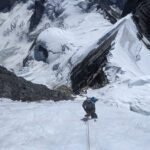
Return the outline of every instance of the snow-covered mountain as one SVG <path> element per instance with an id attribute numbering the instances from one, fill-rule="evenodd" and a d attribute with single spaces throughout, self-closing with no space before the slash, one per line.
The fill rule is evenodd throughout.
<path id="1" fill-rule="evenodd" d="M 150 4 L 149 0 L 47 0 L 1 0 L 0 5 L 0 95 L 0 150 L 82 150 L 86 149 L 97 150 L 149 150 L 150 146 L 150 137 L 149 133 L 150 129 L 150 123 L 149 119 L 150 113 L 150 70 L 149 66 L 150 62 L 150 57 L 149 44 L 150 39 L 149 16 Z M 89 124 L 79 121 L 85 115 L 81 106 L 86 97 L 92 97 L 95 96 L 100 100 L 96 103 L 96 112 L 99 118 L 97 122 L 89 121 Z M 53 101 L 48 102 L 44 101 L 28 103 L 16 102 L 1 97 L 9 98 L 15 100 L 31 101 L 44 100 L 71 100 L 54 103 Z M 83 95 L 76 95 L 75 100 L 71 101 L 72 97 L 69 95 L 74 93 Z"/>
<path id="2" fill-rule="evenodd" d="M 98 3 L 80 0 L 75 1 L 65 0 L 54 0 L 52 1 L 20 1 L 15 3 L 9 12 L 1 12 L 0 17 L 1 26 L 0 27 L 1 32 L 0 33 L 1 39 L 0 63 L 7 68 L 13 70 L 17 75 L 21 76 L 30 81 L 37 83 L 44 84 L 51 88 L 57 87 L 59 85 L 71 85 L 70 78 L 70 74 L 72 70 L 78 63 L 83 61 L 87 55 L 103 42 L 98 42 L 103 38 L 107 37 L 108 33 L 115 29 L 118 33 L 116 37 L 110 44 L 115 43 L 110 49 L 114 49 L 113 51 L 118 55 L 118 50 L 122 51 L 126 48 L 127 58 L 135 64 L 139 59 L 141 50 L 144 46 L 142 42 L 136 37 L 137 32 L 138 32 L 130 16 L 124 18 L 117 24 L 112 24 L 107 20 L 107 16 L 102 9 L 98 10 L 94 4 Z M 125 57 L 123 53 L 119 56 L 115 56 L 111 59 L 115 59 L 115 67 L 119 68 L 125 73 L 122 78 L 127 74 L 138 75 L 134 70 L 131 71 L 126 64 L 126 61 L 121 63 L 119 58 L 117 60 L 116 57 Z M 109 4 L 118 4 L 118 9 L 123 7 L 118 3 L 109 1 Z M 141 56 L 148 59 L 149 55 L 143 54 L 143 50 Z M 148 66 L 142 75 L 149 72 Z M 94 5 L 88 8 L 90 2 Z M 140 73 L 143 67 L 139 67 Z M 128 69 L 123 68 L 125 64 Z M 100 0 L 99 4 L 104 2 Z M 127 36 L 123 33 L 129 34 Z M 117 47 L 120 46 L 120 49 Z M 138 50 L 135 48 L 138 47 Z M 122 35 L 118 35 L 122 33 Z M 114 52 L 110 52 L 110 54 Z M 135 56 L 128 56 L 131 55 Z"/>
<path id="3" fill-rule="evenodd" d="M 45 85 L 51 88 L 56 88 L 63 85 L 70 87 L 72 87 L 74 92 L 79 91 L 87 87 L 100 87 L 105 85 L 106 83 L 118 80 L 124 82 L 133 78 L 148 75 L 150 71 L 148 63 L 149 61 L 149 52 L 137 34 L 139 35 L 143 34 L 145 43 L 148 43 L 147 36 L 144 31 L 147 31 L 145 26 L 141 24 L 143 18 L 139 10 L 134 13 L 134 20 L 131 15 L 120 19 L 121 13 L 124 15 L 132 10 L 126 10 L 127 5 L 131 7 L 136 2 L 116 1 L 109 1 L 67 0 L 59 0 L 47 1 L 43 0 L 37 1 L 21 1 L 15 0 L 13 1 L 9 1 L 1 2 L 0 23 L 0 35 L 1 39 L 0 44 L 1 48 L 0 53 L 0 64 L 10 70 L 12 70 L 18 75 L 32 82 Z M 146 5 L 142 4 L 138 6 L 142 9 Z M 111 24 L 113 17 L 117 23 Z"/>
<path id="4" fill-rule="evenodd" d="M 97 88 L 102 87 L 108 83 L 123 82 L 134 80 L 136 78 L 147 78 L 150 72 L 149 65 L 148 66 L 150 54 L 148 48 L 148 43 L 149 36 L 148 27 L 143 22 L 143 20 L 148 22 L 149 18 L 143 18 L 146 16 L 141 13 L 144 8 L 146 14 L 149 5 L 149 1 L 140 2 L 139 0 L 136 4 L 140 9 L 133 8 L 133 16 L 130 14 L 122 18 L 120 17 L 131 11 L 131 7 L 136 2 L 122 1 L 109 1 L 67 0 L 58 0 L 48 1 L 43 0 L 21 1 L 15 0 L 13 1 L 6 1 L 1 3 L 0 24 L 0 35 L 1 39 L 0 44 L 1 48 L 0 53 L 0 64 L 12 71 L 16 74 L 34 83 L 43 84 L 50 88 L 55 89 L 61 86 L 67 86 L 77 93 L 89 87 Z M 112 17 L 114 18 L 116 23 L 112 23 Z M 126 10 L 128 5 L 130 9 Z"/>

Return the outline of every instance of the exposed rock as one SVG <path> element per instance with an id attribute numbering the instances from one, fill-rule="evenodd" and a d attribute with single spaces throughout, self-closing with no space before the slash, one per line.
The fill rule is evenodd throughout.
<path id="1" fill-rule="evenodd" d="M 54 72 L 55 71 L 58 70 L 58 69 L 60 65 L 60 63 L 57 63 L 59 64 L 55 64 L 53 67 Z"/>
<path id="2" fill-rule="evenodd" d="M 31 15 L 30 24 L 29 31 L 32 32 L 38 25 L 39 24 L 44 13 L 45 8 L 44 5 L 45 0 L 38 0 L 40 1 L 35 1 L 34 12 L 32 16 Z"/>
<path id="3" fill-rule="evenodd" d="M 137 6 L 138 6 L 139 2 L 140 1 L 142 0 L 127 0 L 126 4 L 125 5 L 123 10 L 122 17 L 123 17 L 132 12 L 134 13 Z"/>
<path id="4" fill-rule="evenodd" d="M 145 35 L 148 39 L 149 41 L 150 37 L 149 32 L 150 32 L 149 27 L 149 23 L 150 23 L 149 19 L 150 1 L 148 0 L 89 0 L 89 4 L 90 6 L 89 8 L 94 5 L 97 4 L 97 8 L 100 9 L 102 9 L 105 14 L 109 19 L 111 23 L 115 23 L 117 20 L 118 19 L 125 16 L 130 13 L 133 13 L 134 15 L 134 20 L 136 21 L 136 25 L 137 25 L 140 32 Z M 117 7 L 118 8 L 120 9 L 120 12 L 117 11 Z M 112 8 L 115 6 L 116 8 Z"/>
<path id="5" fill-rule="evenodd" d="M 111 44 L 114 39 L 115 39 L 117 33 L 117 29 L 116 31 L 112 31 L 107 34 L 101 39 L 100 39 L 98 43 L 97 43 L 99 46 L 90 52 L 82 62 L 80 63 L 72 70 L 71 75 L 72 87 L 73 91 L 75 94 L 79 94 L 82 89 L 86 89 L 86 87 L 89 87 L 98 88 L 102 87 L 108 83 L 108 81 L 103 69 L 106 65 L 107 61 L 107 53 L 108 55 L 110 48 L 111 50 Z"/>
<path id="6" fill-rule="evenodd" d="M 31 51 L 35 48 L 36 42 L 36 41 L 35 39 L 31 46 L 29 50 L 28 54 L 24 59 L 22 63 L 23 67 L 27 66 L 29 61 L 32 60 L 33 60 L 33 56 L 31 55 Z"/>
<path id="7" fill-rule="evenodd" d="M 144 42 L 148 49 L 149 48 L 150 50 L 150 45 L 147 41 L 143 40 L 143 34 L 150 42 L 150 10 L 149 12 L 150 8 L 150 1 L 148 0 L 127 0 L 127 1 L 124 7 L 123 12 L 121 17 L 123 17 L 130 13 L 133 13 L 133 19 L 137 27 L 139 32 L 138 34 L 138 38 Z"/>
<path id="8" fill-rule="evenodd" d="M 47 49 L 46 49 L 40 45 L 37 47 L 38 48 L 34 50 L 34 56 L 35 60 L 40 61 L 47 62 L 48 54 L 49 56 Z"/>
<path id="9" fill-rule="evenodd" d="M 56 101 L 61 100 L 66 100 L 71 99 L 71 96 L 68 94 L 66 94 L 63 92 L 48 89 L 46 86 L 37 84 L 34 84 L 20 77 L 18 77 L 11 72 L 2 67 L 0 67 L 0 97 L 7 98 L 9 98 L 13 100 L 31 101 L 46 100 L 52 100 Z"/>
<path id="10" fill-rule="evenodd" d="M 20 0 L 1 0 L 0 3 L 0 11 L 9 11 L 16 2 Z"/>
<path id="11" fill-rule="evenodd" d="M 65 95 L 71 96 L 69 95 L 73 94 L 73 92 L 71 88 L 65 85 L 62 85 L 58 87 L 57 86 L 56 90 L 61 92 L 64 93 L 65 93 Z"/>
<path id="12" fill-rule="evenodd" d="M 112 9 L 111 11 L 110 5 L 107 5 L 109 4 L 105 1 L 101 1 L 98 5 L 97 9 L 98 7 L 98 9 L 101 8 L 105 13 L 108 18 L 109 18 L 110 22 L 114 24 L 115 23 L 116 23 L 118 17 L 116 16 L 118 15 L 113 15 L 113 13 L 115 13 Z M 109 12 L 112 11 L 111 13 Z"/>
<path id="13" fill-rule="evenodd" d="M 5 12 L 10 11 L 10 10 L 13 6 L 15 3 L 20 2 L 25 2 L 29 0 L 1 0 L 0 3 L 0 11 L 1 11 Z"/>
<path id="14" fill-rule="evenodd" d="M 122 11 L 124 7 L 126 0 L 89 0 L 89 5 L 88 9 L 92 7 L 91 6 L 95 5 L 96 3 L 97 5 L 97 9 L 99 9 L 103 10 L 103 11 L 110 21 L 111 23 L 115 23 L 117 20 L 118 19 L 121 17 Z"/>
<path id="15" fill-rule="evenodd" d="M 150 42 L 150 1 L 148 0 L 142 0 L 144 1 L 139 1 L 139 4 L 136 9 L 133 17 L 136 24 L 140 33 L 143 34 Z"/>

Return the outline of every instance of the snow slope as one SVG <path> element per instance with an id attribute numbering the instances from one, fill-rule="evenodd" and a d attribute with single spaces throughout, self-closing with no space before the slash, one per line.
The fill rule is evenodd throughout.
<path id="1" fill-rule="evenodd" d="M 22 63 L 23 59 L 27 56 L 29 49 L 32 43 L 27 40 L 28 32 L 29 20 L 32 14 L 32 11 L 27 9 L 30 4 L 30 2 L 26 4 L 22 3 L 15 5 L 13 9 L 10 12 L 6 13 L 0 13 L 0 56 L 0 64 L 8 68 L 14 70 L 18 70 L 21 66 L 22 68 Z"/>
<path id="2" fill-rule="evenodd" d="M 113 51 L 112 49 L 108 57 L 108 66 L 112 69 L 108 70 L 108 76 L 110 75 L 110 80 L 112 80 L 114 79 L 114 75 L 113 73 L 111 77 L 111 75 L 112 71 L 114 73 L 116 72 L 117 76 L 119 79 L 120 80 L 131 80 L 134 78 L 138 78 L 138 77 L 150 75 L 150 70 L 149 66 L 150 60 L 150 53 L 149 51 L 141 41 L 139 41 L 139 40 L 136 34 L 137 34 L 137 30 L 134 24 L 129 15 L 129 16 L 127 16 L 125 20 L 126 20 L 120 29 L 116 38 L 114 41 Z"/>
<path id="3" fill-rule="evenodd" d="M 78 98 L 79 100 L 75 101 L 61 102 L 57 103 L 49 102 L 33 103 L 29 103 L 13 102 L 9 100 L 4 100 L 0 102 L 0 149 L 3 150 L 55 150 L 88 150 L 87 135 L 87 124 L 86 124 L 80 120 L 84 114 L 82 107 L 83 98 Z M 89 123 L 90 136 L 90 140 L 91 150 L 132 150 L 149 150 L 150 144 L 150 134 L 149 136 L 150 128 L 150 120 L 148 116 L 145 116 L 128 111 L 125 107 L 121 107 L 111 106 L 105 104 L 100 100 L 97 104 L 97 113 L 99 117 L 97 123 L 91 120 Z"/>

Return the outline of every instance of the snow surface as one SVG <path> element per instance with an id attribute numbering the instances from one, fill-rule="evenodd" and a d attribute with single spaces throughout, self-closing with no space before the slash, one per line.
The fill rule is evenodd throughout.
<path id="1" fill-rule="evenodd" d="M 139 41 L 136 34 L 137 32 L 135 25 L 131 19 L 127 16 L 126 20 L 121 28 L 118 33 L 117 37 L 114 42 L 115 43 L 113 48 L 114 49 L 110 51 L 110 58 L 108 55 L 108 59 L 109 67 L 111 66 L 113 68 L 120 68 L 120 70 L 118 72 L 118 76 L 120 80 L 131 80 L 134 78 L 136 78 L 142 76 L 146 76 L 150 74 L 150 70 L 149 66 L 150 60 L 150 53 L 149 51 L 141 41 Z"/>
<path id="2" fill-rule="evenodd" d="M 25 3 L 27 4 L 21 3 L 17 4 L 10 12 L 6 13 L 0 13 L 0 56 L 0 64 L 8 68 L 8 69 L 17 70 L 22 66 L 23 59 L 27 56 L 29 49 L 32 43 L 27 41 L 28 28 L 29 24 L 28 22 L 32 14 L 32 11 L 27 9 L 30 3 L 31 2 Z"/>
<path id="3" fill-rule="evenodd" d="M 29 103 L 15 102 L 5 99 L 1 100 L 0 105 L 0 149 L 3 150 L 69 150 L 88 150 L 87 135 L 87 124 L 80 120 L 83 116 L 84 112 L 82 108 L 82 103 L 84 98 L 78 97 L 76 101 L 64 101 L 55 103 L 53 102 Z M 120 106 L 120 107 L 112 105 L 112 106 L 105 103 L 100 99 L 96 104 L 97 112 L 99 118 L 96 123 L 92 120 L 89 121 L 90 140 L 91 150 L 134 150 L 149 150 L 150 144 L 150 120 L 149 116 L 139 114 L 129 111 L 126 107 Z"/>
<path id="4" fill-rule="evenodd" d="M 130 15 L 120 20 L 114 25 L 110 24 L 100 13 L 93 9 L 88 12 L 81 9 L 78 4 L 84 0 L 54 0 L 52 1 L 48 0 L 45 5 L 47 14 L 44 14 L 42 20 L 35 31 L 28 33 L 29 21 L 33 11 L 28 9 L 31 6 L 32 0 L 25 4 L 21 3 L 16 5 L 9 13 L 0 13 L 0 44 L 0 64 L 14 71 L 18 75 L 26 79 L 36 83 L 44 84 L 52 88 L 64 84 L 70 84 L 70 72 L 75 65 L 83 60 L 88 54 L 91 51 L 98 46 L 97 44 L 100 39 L 104 37 L 107 33 L 112 33 L 117 29 L 118 33 L 112 44 L 112 48 L 108 56 L 108 63 L 104 70 L 110 82 L 110 84 L 103 88 L 95 90 L 89 89 L 84 96 L 95 96 L 100 99 L 96 105 L 99 118 L 97 122 L 89 121 L 90 131 L 91 150 L 150 150 L 150 95 L 150 52 L 140 40 L 136 37 L 137 30 L 132 20 Z M 10 100 L 1 99 L 0 104 L 0 150 L 81 150 L 88 149 L 87 144 L 87 125 L 79 120 L 84 116 L 84 112 L 81 106 L 83 101 L 84 97 L 77 97 L 76 101 L 51 102 L 29 103 L 14 102 Z M 29 53 L 34 54 L 28 51 L 32 44 L 27 37 L 37 36 L 37 42 L 43 42 L 48 50 L 49 54 L 48 63 L 38 62 L 35 60 L 30 61 L 27 67 L 22 68 L 22 63 L 24 59 Z M 58 18 L 51 20 L 49 15 L 52 11 L 50 5 L 52 3 L 58 7 L 56 8 L 64 11 Z M 57 70 L 52 70 L 55 65 L 59 66 Z"/>

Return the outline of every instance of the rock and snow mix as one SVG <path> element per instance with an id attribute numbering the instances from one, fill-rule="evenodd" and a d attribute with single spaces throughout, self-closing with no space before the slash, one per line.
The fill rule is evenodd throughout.
<path id="1" fill-rule="evenodd" d="M 18 60 L 22 65 L 23 59 L 24 61 L 25 56 L 19 57 L 21 60 L 15 59 L 13 63 L 7 62 L 7 64 L 0 62 L 3 65 L 10 69 L 14 70 L 16 74 L 25 78 L 26 79 L 36 83 L 40 83 L 45 84 L 49 87 L 53 87 L 59 84 L 69 84 L 68 78 L 69 74 L 72 69 L 76 64 L 84 59 L 87 54 L 91 51 L 93 47 L 102 35 L 106 33 L 108 28 L 112 26 L 102 15 L 94 10 L 90 12 L 84 12 L 77 4 L 81 1 L 72 1 L 66 0 L 61 3 L 61 7 L 62 7 L 64 11 L 58 18 L 52 21 L 49 21 L 45 13 L 41 21 L 36 30 L 28 36 L 34 36 L 39 33 L 36 43 L 41 43 L 48 52 L 48 56 L 49 56 L 47 60 L 48 64 L 34 60 L 28 62 L 28 67 L 23 68 L 20 66 L 19 68 Z M 25 47 L 29 46 L 30 47 L 32 43 L 28 43 L 25 41 L 21 41 L 25 43 L 19 43 L 24 47 L 25 51 L 21 48 L 18 50 L 18 54 L 21 54 L 26 51 L 26 55 L 27 57 L 27 49 L 30 49 Z M 29 51 L 34 59 L 34 50 Z M 13 43 L 18 44 L 12 39 L 14 41 L 9 43 L 8 48 Z M 9 53 L 9 58 L 13 58 L 15 56 Z M 17 13 L 10 12 L 14 17 Z M 26 12 L 31 13 L 28 9 Z M 17 7 L 21 7 L 19 3 Z M 23 12 L 20 10 L 20 14 Z M 52 69 L 56 67 L 58 69 Z M 27 22 L 29 20 L 24 20 Z M 49 25 L 47 28 L 47 23 Z M 44 27 L 46 28 L 44 31 Z"/>
<path id="2" fill-rule="evenodd" d="M 149 75 L 150 71 L 149 67 L 150 53 L 146 48 L 142 42 L 138 40 L 137 35 L 136 37 L 137 30 L 130 16 L 124 18 L 114 25 L 111 25 L 103 16 L 95 10 L 85 11 L 79 7 L 80 0 L 76 1 L 65 0 L 58 5 L 63 9 L 63 10 L 60 16 L 52 21 L 49 20 L 50 27 L 46 26 L 48 19 L 45 13 L 42 19 L 36 30 L 29 36 L 40 33 L 37 39 L 37 43 L 42 43 L 44 47 L 48 52 L 48 56 L 47 61 L 49 63 L 38 62 L 35 60 L 29 61 L 27 67 L 22 68 L 23 61 L 29 52 L 34 58 L 34 51 L 30 52 L 29 49 L 32 43 L 25 38 L 24 34 L 27 35 L 29 23 L 28 21 L 32 14 L 32 11 L 27 8 L 31 5 L 30 2 L 23 4 L 22 3 L 18 4 L 9 12 L 5 14 L 1 13 L 0 18 L 1 22 L 2 22 L 0 27 L 1 33 L 0 35 L 3 40 L 0 43 L 1 47 L 0 54 L 0 63 L 6 67 L 13 70 L 20 76 L 22 76 L 26 79 L 36 83 L 41 83 L 46 85 L 51 88 L 52 88 L 60 84 L 70 84 L 69 76 L 70 72 L 76 64 L 82 61 L 89 52 L 93 50 L 97 46 L 97 42 L 106 34 L 118 26 L 116 25 L 120 23 L 117 36 L 114 40 L 114 45 L 108 57 L 108 66 L 106 72 L 109 79 L 112 82 L 118 78 L 123 81 L 126 80 L 131 80 L 138 77 L 142 76 Z M 54 4 L 58 6 L 57 1 L 54 1 Z M 45 4 L 50 6 L 49 1 Z M 47 11 L 51 8 L 46 7 Z M 44 31 L 44 27 L 46 28 Z"/>
<path id="3" fill-rule="evenodd" d="M 28 28 L 28 22 L 32 14 L 32 11 L 27 9 L 28 7 L 28 2 L 27 4 L 19 3 L 21 4 L 17 4 L 10 12 L 4 13 L 0 13 L 0 56 L 0 65 L 2 65 L 10 69 L 16 70 L 22 66 L 23 59 L 27 56 L 29 49 L 32 43 L 28 42 L 26 36 L 27 36 Z"/>
<path id="4" fill-rule="evenodd" d="M 40 33 L 37 38 L 37 42 L 42 43 L 48 51 L 49 56 L 47 62 L 49 63 L 39 62 L 33 60 L 29 62 L 27 67 L 22 68 L 23 59 L 27 56 L 30 46 L 33 44 L 27 40 L 24 35 L 27 35 L 28 21 L 32 14 L 32 11 L 27 9 L 30 4 L 18 4 L 9 12 L 4 14 L 0 13 L 0 36 L 2 40 L 0 42 L 0 64 L 15 71 L 19 75 L 33 82 L 44 84 L 51 88 L 63 84 L 70 84 L 69 75 L 70 71 L 77 63 L 81 62 L 90 51 L 97 46 L 99 39 L 119 25 L 118 33 L 112 44 L 113 47 L 108 56 L 108 64 L 104 69 L 110 82 L 106 87 L 96 90 L 88 90 L 86 96 L 95 96 L 99 98 L 97 105 L 97 112 L 100 119 L 95 123 L 90 120 L 90 127 L 91 149 L 96 150 L 102 149 L 105 150 L 149 150 L 150 146 L 150 123 L 149 119 L 150 115 L 150 70 L 149 66 L 150 60 L 150 52 L 140 40 L 136 37 L 137 30 L 132 20 L 130 15 L 124 18 L 114 25 L 112 25 L 100 14 L 94 10 L 88 12 L 84 11 L 77 5 L 81 0 L 77 1 L 71 0 L 64 0 L 61 4 L 63 11 L 59 18 L 52 22 L 47 20 L 49 18 L 44 15 L 41 22 L 33 34 Z M 86 125 L 80 121 L 84 113 L 81 107 L 83 100 L 80 96 L 79 100 L 66 102 L 54 103 L 49 102 L 33 103 L 24 103 L 2 100 L 0 104 L 0 150 L 42 150 L 50 149 L 55 150 L 72 150 L 76 149 L 81 150 L 87 149 Z M 43 30 L 48 22 L 51 26 Z"/>

